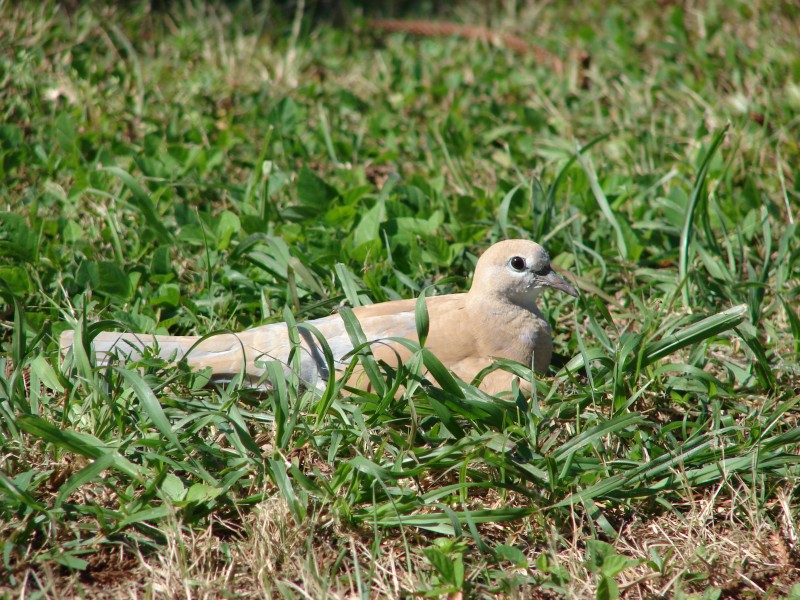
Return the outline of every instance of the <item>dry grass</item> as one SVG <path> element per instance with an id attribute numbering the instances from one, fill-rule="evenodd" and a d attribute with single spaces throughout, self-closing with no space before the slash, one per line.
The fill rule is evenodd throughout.
<path id="1" fill-rule="evenodd" d="M 450 10 L 453 19 L 534 41 L 566 62 L 563 78 L 526 55 L 483 41 L 382 34 L 303 20 L 312 3 L 297 2 L 287 17 L 250 3 L 82 4 L 0 2 L 0 198 L 0 411 L 0 598 L 389 598 L 406 597 L 601 598 L 798 597 L 800 574 L 798 475 L 800 360 L 797 145 L 800 107 L 797 19 L 779 2 L 633 3 L 625 5 L 585 4 L 468 3 Z M 524 397 L 487 400 L 470 388 L 422 387 L 410 398 L 253 392 L 238 387 L 202 389 L 185 369 L 153 363 L 107 369 L 61 356 L 55 340 L 67 327 L 89 336 L 97 327 L 204 334 L 216 328 L 240 329 L 302 306 L 300 317 L 323 315 L 354 290 L 375 300 L 412 295 L 431 284 L 453 292 L 466 284 L 479 250 L 501 237 L 537 237 L 580 282 L 584 293 L 576 303 L 545 297 L 541 309 L 555 325 L 555 345 L 564 360 L 536 386 L 536 403 Z M 648 347 L 734 305 L 747 314 L 648 363 Z M 394 184 L 373 241 L 356 244 L 381 191 Z M 698 169 L 715 139 L 721 142 L 702 177 Z M 560 368 L 585 356 L 589 362 L 571 373 Z M 575 61 L 585 51 L 592 59 L 584 73 Z M 315 286 L 296 275 L 301 263 Z"/>
<path id="2" fill-rule="evenodd" d="M 427 569 L 418 552 L 406 553 L 400 537 L 384 537 L 376 548 L 367 532 L 346 531 L 321 515 L 311 517 L 304 523 L 296 523 L 286 505 L 275 496 L 259 505 L 238 523 L 211 521 L 203 532 L 184 527 L 174 520 L 164 528 L 164 544 L 158 552 L 132 553 L 123 546 L 96 553 L 88 570 L 78 575 L 49 567 L 28 571 L 23 579 L 42 591 L 43 597 L 52 599 L 76 597 L 140 599 L 158 597 L 201 600 L 225 597 L 270 598 L 287 595 L 312 599 L 325 598 L 399 598 L 418 590 Z M 619 554 L 641 563 L 625 571 L 618 582 L 622 597 L 632 599 L 664 598 L 701 591 L 712 585 L 721 591 L 723 598 L 781 598 L 789 595 L 800 576 L 800 551 L 798 547 L 797 508 L 791 505 L 792 490 L 788 485 L 766 509 L 755 503 L 752 491 L 740 483 L 730 482 L 673 510 L 662 510 L 658 516 L 624 514 L 619 524 L 619 537 L 611 542 Z M 566 567 L 572 579 L 567 592 L 572 597 L 593 597 L 597 594 L 596 579 L 585 569 L 586 551 L 585 525 L 576 514 L 572 538 L 552 532 L 546 545 L 528 547 L 531 564 L 542 553 Z M 506 591 L 509 598 L 548 597 L 546 589 L 524 586 Z M 503 531 L 511 540 L 523 544 L 527 525 Z"/>

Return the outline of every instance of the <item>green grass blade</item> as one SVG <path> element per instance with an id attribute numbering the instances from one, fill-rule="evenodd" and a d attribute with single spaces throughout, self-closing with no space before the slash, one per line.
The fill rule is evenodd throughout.
<path id="1" fill-rule="evenodd" d="M 705 206 L 703 195 L 706 189 L 705 184 L 711 161 L 724 140 L 728 129 L 728 124 L 716 131 L 709 148 L 701 161 L 692 191 L 690 195 L 682 228 L 679 246 L 679 279 L 684 282 L 683 293 L 684 306 L 690 306 L 690 294 L 688 285 L 689 273 L 689 254 L 694 230 L 693 225 L 698 210 Z"/>
<path id="2" fill-rule="evenodd" d="M 418 297 L 415 304 L 415 322 L 417 334 L 417 338 L 420 346 L 424 347 L 427 338 L 430 325 L 426 299 L 427 295 L 427 288 Z"/>
<path id="3" fill-rule="evenodd" d="M 109 452 L 96 459 L 91 463 L 71 476 L 67 480 L 61 487 L 55 502 L 55 508 L 61 507 L 68 497 L 79 488 L 90 483 L 99 477 L 106 470 L 114 466 L 116 462 L 116 457 L 113 452 Z"/>
<path id="4" fill-rule="evenodd" d="M 710 338 L 735 327 L 744 321 L 747 310 L 747 305 L 739 305 L 703 319 L 691 325 L 685 327 L 669 335 L 658 341 L 646 345 L 642 359 L 643 366 L 651 364 L 667 356 L 684 347 Z"/>
<path id="5" fill-rule="evenodd" d="M 386 391 L 386 383 L 376 362 L 369 347 L 368 342 L 374 341 L 367 339 L 356 316 L 349 308 L 344 307 L 338 312 L 344 323 L 348 335 L 354 347 L 354 353 L 357 349 L 357 359 L 367 376 L 373 389 L 377 395 L 382 397 Z"/>
<path id="6" fill-rule="evenodd" d="M 27 491 L 19 488 L 17 484 L 4 472 L 0 470 L 0 486 L 5 489 L 5 492 L 15 499 L 18 503 L 27 507 L 32 510 L 39 512 L 47 512 L 47 507 L 37 500 Z"/>
<path id="7" fill-rule="evenodd" d="M 111 449 L 108 444 L 89 434 L 67 429 L 61 429 L 37 416 L 28 415 L 18 417 L 17 423 L 21 429 L 38 438 L 79 455 L 96 460 L 107 454 Z M 114 467 L 134 480 L 143 481 L 145 477 L 142 468 L 114 452 Z"/>
<path id="8" fill-rule="evenodd" d="M 158 400 L 151 389 L 139 374 L 124 368 L 119 367 L 115 369 L 128 383 L 133 388 L 134 392 L 138 398 L 153 424 L 177 450 L 185 454 L 184 448 L 171 426 Z"/>
<path id="9" fill-rule="evenodd" d="M 152 201 L 150 193 L 128 172 L 118 167 L 112 166 L 107 166 L 102 169 L 119 178 L 131 193 L 132 204 L 141 212 L 147 225 L 153 229 L 163 240 L 172 240 L 172 233 L 165 227 L 163 219 L 158 213 Z"/>
<path id="10" fill-rule="evenodd" d="M 599 182 L 596 174 L 590 162 L 583 156 L 581 147 L 577 147 L 576 152 L 577 158 L 589 181 L 594 196 L 600 208 L 602 213 L 614 230 L 617 248 L 622 259 L 629 259 L 629 253 L 623 230 L 615 215 Z"/>

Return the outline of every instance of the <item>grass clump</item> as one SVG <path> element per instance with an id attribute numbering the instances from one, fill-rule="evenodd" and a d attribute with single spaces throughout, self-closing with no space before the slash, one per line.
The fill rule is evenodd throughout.
<path id="1" fill-rule="evenodd" d="M 0 526 L 5 594 L 179 596 L 512 596 L 788 596 L 798 593 L 798 392 L 800 388 L 798 106 L 797 18 L 780 3 L 711 2 L 696 10 L 679 4 L 540 8 L 511 5 L 493 13 L 468 3 L 453 9 L 453 19 L 529 36 L 567 61 L 563 75 L 492 42 L 373 34 L 357 21 L 344 29 L 243 4 L 80 4 L 19 2 L 0 5 L 0 109 L 0 315 Z M 481 249 L 505 237 L 532 237 L 550 250 L 554 263 L 577 274 L 581 299 L 543 298 L 561 359 L 532 389 L 495 399 L 435 368 L 424 350 L 394 374 L 360 356 L 375 381 L 371 392 L 311 391 L 272 368 L 273 392 L 262 393 L 239 382 L 208 388 L 205 376 L 147 354 L 138 363 L 97 365 L 85 348 L 97 332 L 113 329 L 177 335 L 241 329 L 263 322 L 324 316 L 340 305 L 464 290 Z M 57 339 L 70 328 L 78 341 L 70 357 L 60 356 Z M 438 376 L 434 382 L 412 383 L 423 364 Z M 523 365 L 500 364 L 528 379 Z"/>

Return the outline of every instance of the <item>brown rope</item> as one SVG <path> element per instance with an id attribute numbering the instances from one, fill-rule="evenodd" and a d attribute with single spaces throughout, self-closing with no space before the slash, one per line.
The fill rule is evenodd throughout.
<path id="1" fill-rule="evenodd" d="M 452 23 L 389 19 L 370 19 L 369 26 L 374 30 L 385 32 L 398 32 L 429 37 L 439 37 L 450 36 L 493 43 L 498 43 L 520 54 L 533 54 L 537 61 L 548 66 L 559 74 L 564 73 L 564 65 L 562 60 L 550 52 L 538 46 L 529 43 L 518 36 L 507 33 L 499 33 L 486 27 L 461 25 Z"/>

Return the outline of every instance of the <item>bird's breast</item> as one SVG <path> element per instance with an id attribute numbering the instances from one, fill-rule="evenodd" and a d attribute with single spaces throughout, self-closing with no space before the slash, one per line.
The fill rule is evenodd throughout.
<path id="1" fill-rule="evenodd" d="M 470 307 L 470 321 L 475 324 L 475 332 L 479 340 L 482 354 L 488 357 L 506 358 L 530 365 L 532 361 L 537 372 L 546 370 L 552 356 L 552 340 L 550 326 L 538 310 L 529 310 L 513 303 L 494 302 L 489 304 L 473 303 Z"/>

